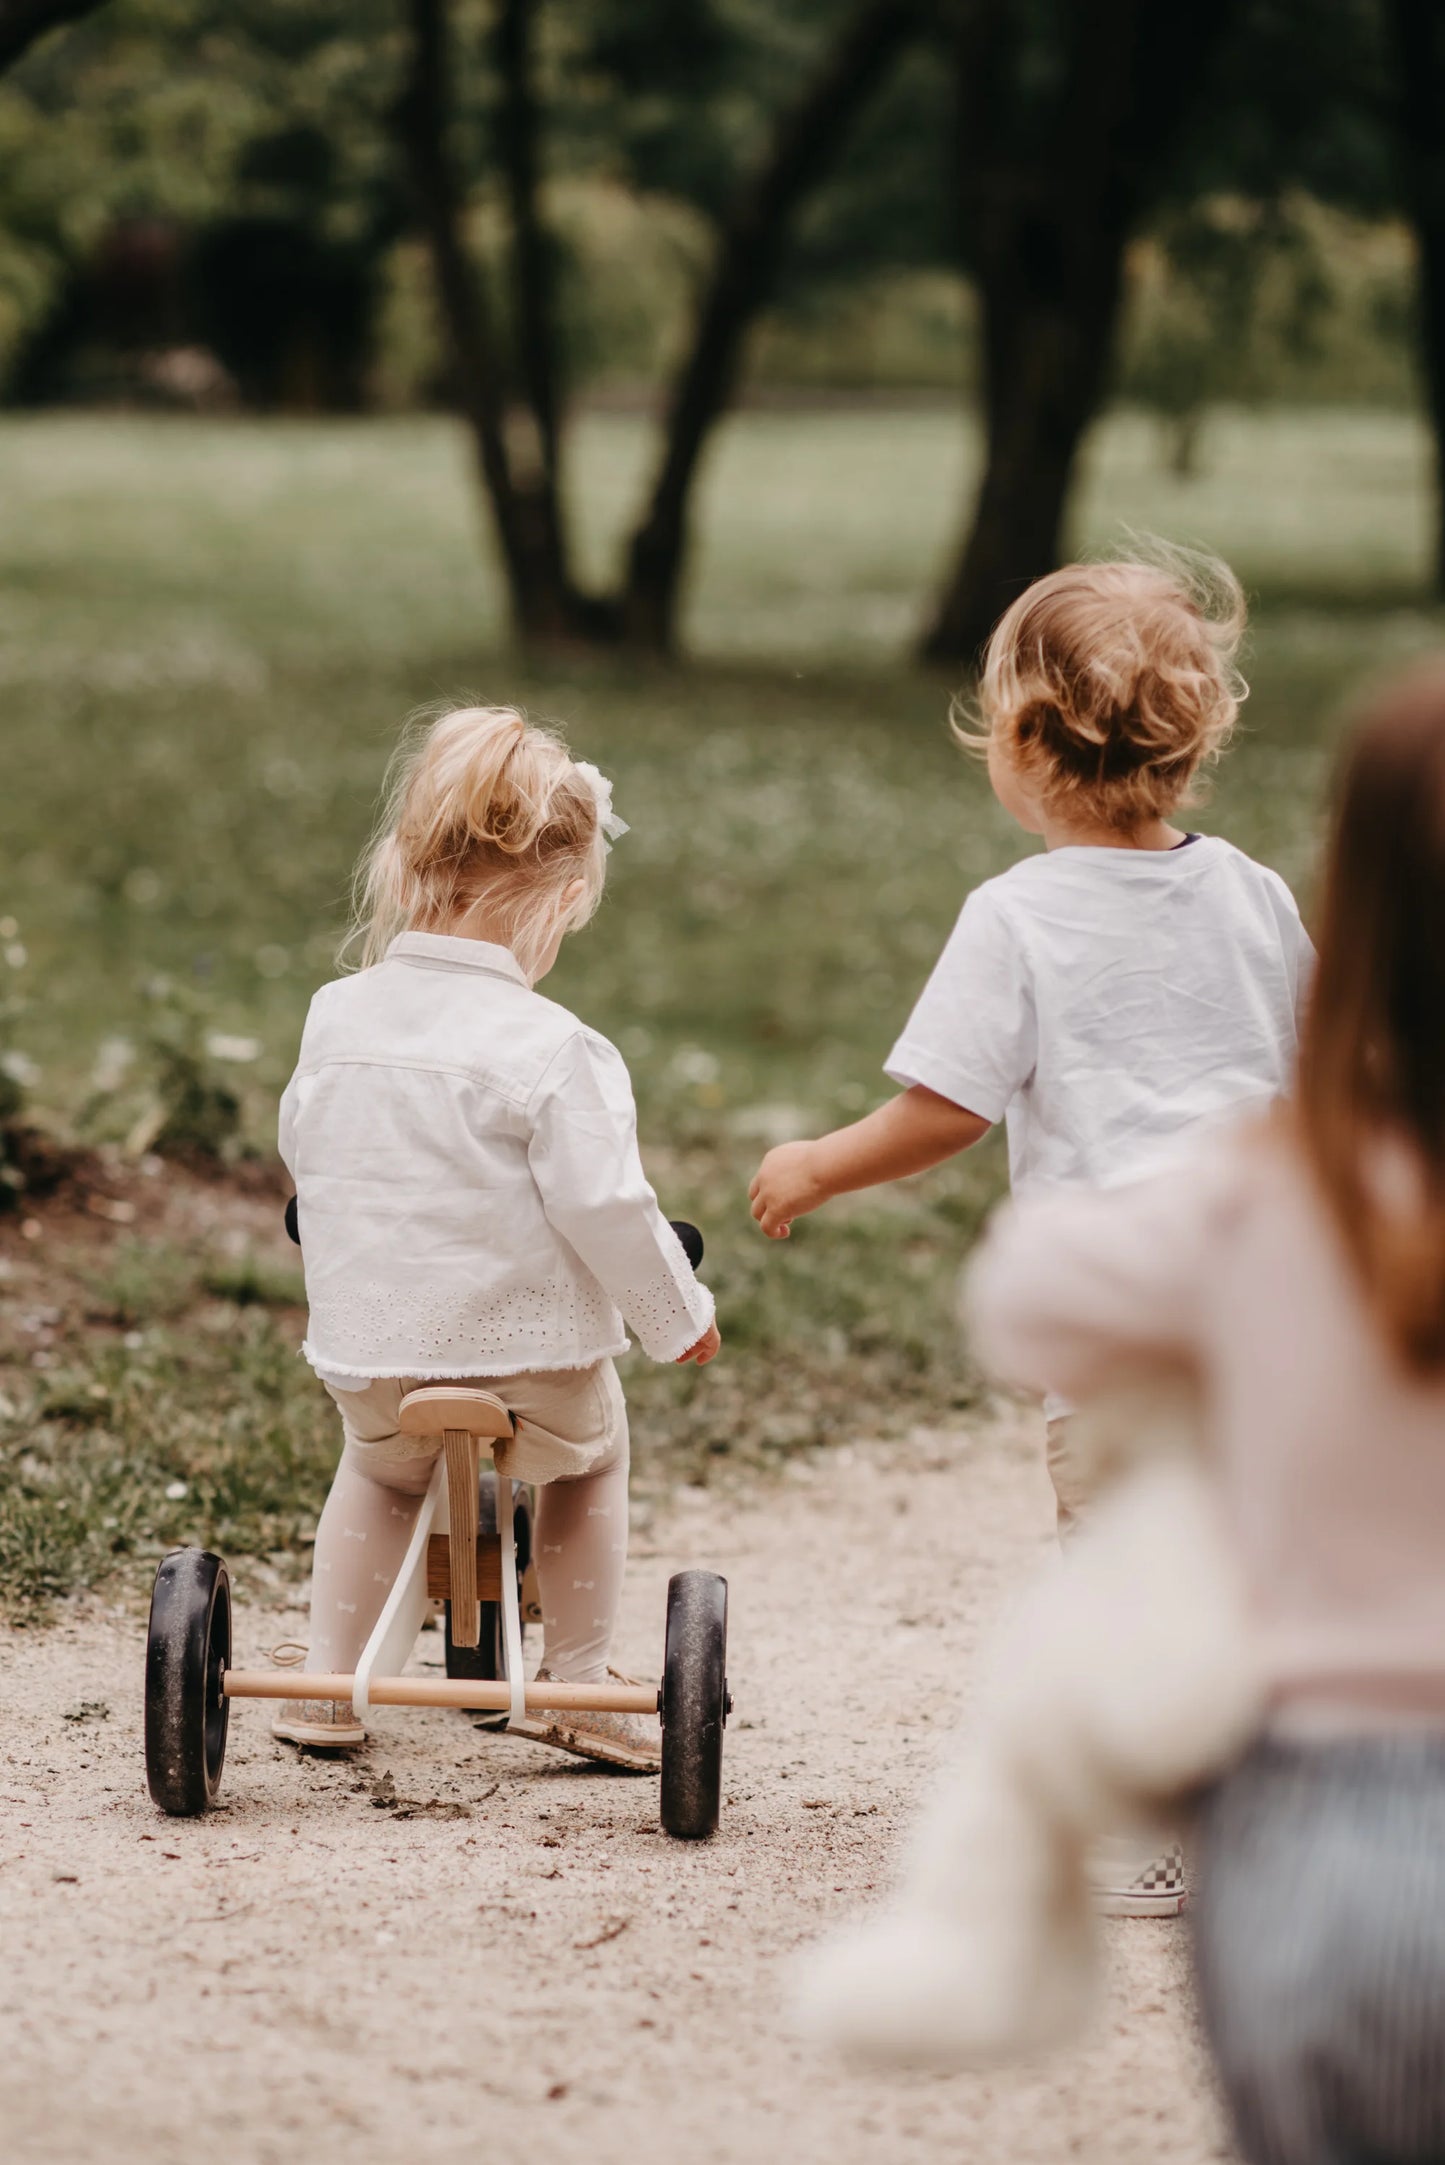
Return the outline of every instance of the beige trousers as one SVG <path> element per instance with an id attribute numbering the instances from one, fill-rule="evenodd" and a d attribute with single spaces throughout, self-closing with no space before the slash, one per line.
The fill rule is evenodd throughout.
<path id="1" fill-rule="evenodd" d="M 1201 1450 L 1202 1415 L 1196 1383 L 1180 1375 L 1159 1375 L 1117 1388 L 1074 1411 L 1049 1419 L 1046 1425 L 1048 1467 L 1055 1494 L 1059 1536 L 1066 1539 L 1091 1512 L 1097 1501 L 1122 1473 L 1151 1459 L 1158 1460 L 1172 1452 L 1196 1459 Z"/>
<path id="2" fill-rule="evenodd" d="M 1046 1426 L 1048 1469 L 1054 1492 L 1058 1535 L 1062 1541 L 1075 1529 L 1090 1499 L 1089 1485 L 1070 1449 L 1070 1433 L 1075 1417 L 1065 1413 L 1048 1420 Z"/>
<path id="3" fill-rule="evenodd" d="M 627 1556 L 629 1439 L 625 1403 L 613 1363 L 605 1360 L 583 1369 L 476 1379 L 503 1399 L 516 1420 L 516 1434 L 496 1451 L 500 1473 L 540 1486 L 534 1540 L 539 1592 L 544 1622 L 544 1662 L 553 1675 L 572 1682 L 604 1681 Z M 402 1563 L 442 1440 L 403 1435 L 398 1427 L 401 1398 L 415 1385 L 411 1379 L 379 1379 L 354 1390 L 325 1385 L 341 1413 L 344 1439 L 341 1460 L 316 1532 L 307 1669 L 320 1673 L 353 1671 Z"/>

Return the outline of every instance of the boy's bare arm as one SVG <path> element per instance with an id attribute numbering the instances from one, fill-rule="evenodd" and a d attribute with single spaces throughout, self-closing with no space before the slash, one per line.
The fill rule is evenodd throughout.
<path id="1" fill-rule="evenodd" d="M 769 1238 L 787 1238 L 793 1218 L 812 1211 L 836 1195 L 900 1179 L 929 1168 L 973 1145 L 988 1131 L 990 1122 L 926 1088 L 914 1085 L 859 1121 L 819 1139 L 783 1144 L 767 1153 L 750 1188 L 752 1215 Z"/>

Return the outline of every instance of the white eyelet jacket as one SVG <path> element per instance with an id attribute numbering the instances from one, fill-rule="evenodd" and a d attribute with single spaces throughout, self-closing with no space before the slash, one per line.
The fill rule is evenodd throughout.
<path id="1" fill-rule="evenodd" d="M 296 1186 L 310 1321 L 303 1351 L 317 1372 L 340 1385 L 377 1377 L 481 1376 L 584 1367 L 627 1348 L 625 1321 L 652 1359 L 671 1362 L 697 1342 L 713 1320 L 713 1297 L 696 1279 L 642 1171 L 630 1078 L 614 1046 L 532 988 L 509 950 L 467 938 L 407 932 L 393 941 L 382 963 L 322 987 L 311 1002 L 297 1068 L 280 1102 L 279 1147 Z"/>

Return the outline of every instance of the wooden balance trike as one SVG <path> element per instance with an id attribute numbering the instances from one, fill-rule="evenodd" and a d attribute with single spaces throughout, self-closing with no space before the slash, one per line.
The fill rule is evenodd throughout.
<path id="1" fill-rule="evenodd" d="M 480 1463 L 513 1429 L 512 1416 L 494 1392 L 460 1383 L 413 1389 L 402 1401 L 399 1423 L 404 1434 L 442 1438 L 442 1447 L 399 1574 L 353 1675 L 231 1668 L 231 1582 L 222 1557 L 196 1547 L 172 1550 L 159 1565 L 151 1605 L 147 1655 L 145 1725 L 147 1777 L 152 1799 L 171 1815 L 193 1816 L 206 1810 L 220 1786 L 232 1700 L 348 1700 L 362 1721 L 373 1706 L 436 1706 L 503 1715 L 505 1724 L 539 1712 L 613 1711 L 658 1716 L 662 1724 L 660 1824 L 675 1837 L 700 1840 L 716 1831 L 720 1809 L 723 1729 L 732 1706 L 726 1679 L 727 1584 L 719 1575 L 695 1569 L 678 1573 L 669 1582 L 662 1687 L 524 1682 L 522 1587 L 527 1558 L 518 1545 L 518 1518 L 530 1534 L 527 1492 Z M 401 1674 L 436 1600 L 446 1602 L 448 1675 L 431 1679 Z"/>

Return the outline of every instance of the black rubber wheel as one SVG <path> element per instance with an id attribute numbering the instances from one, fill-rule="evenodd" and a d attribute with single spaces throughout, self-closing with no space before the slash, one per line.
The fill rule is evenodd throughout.
<path id="1" fill-rule="evenodd" d="M 157 1571 L 150 1612 L 145 1679 L 145 1742 L 147 1781 L 153 1802 L 169 1814 L 192 1817 L 205 1811 L 219 1789 L 226 1749 L 229 1703 L 223 1692 L 223 1677 L 231 1659 L 231 1595 L 227 1568 L 219 1555 L 187 1547 L 165 1555 Z"/>
<path id="2" fill-rule="evenodd" d="M 492 1681 L 505 1679 L 507 1674 L 501 1603 L 481 1602 L 478 1646 L 462 1648 L 453 1644 L 450 1603 L 445 1604 L 445 1665 L 448 1678 Z M 513 1482 L 513 1506 L 519 1600 L 523 1576 L 532 1556 L 531 1492 L 523 1483 Z M 495 1536 L 497 1530 L 495 1473 L 489 1467 L 481 1473 L 479 1487 L 479 1534 Z M 522 1636 L 525 1644 L 525 1623 L 522 1619 Z"/>
<path id="3" fill-rule="evenodd" d="M 723 1731 L 730 1706 L 726 1676 L 727 1582 L 716 1574 L 694 1569 L 674 1575 L 669 1583 L 664 1671 L 660 1709 L 662 1725 L 661 1823 L 666 1833 L 681 1839 L 705 1839 L 717 1830 L 721 1805 Z"/>

